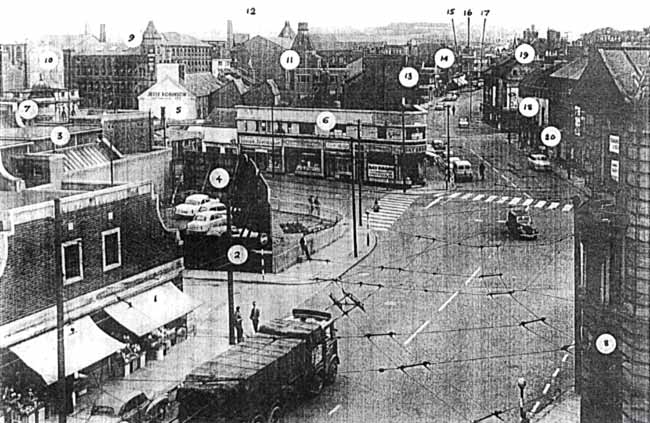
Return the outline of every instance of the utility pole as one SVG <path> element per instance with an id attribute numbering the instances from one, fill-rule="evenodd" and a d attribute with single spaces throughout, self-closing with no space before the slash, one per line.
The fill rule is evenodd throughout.
<path id="1" fill-rule="evenodd" d="M 358 254 L 357 243 L 356 213 L 355 204 L 355 163 L 354 144 L 353 140 L 350 140 L 351 163 L 352 167 L 351 183 L 352 205 L 352 216 L 353 222 L 352 226 L 353 242 L 353 248 L 354 258 L 357 258 Z"/>
<path id="2" fill-rule="evenodd" d="M 229 344 L 233 346 L 236 342 L 235 338 L 234 315 L 234 279 L 232 267 L 232 263 L 228 263 L 227 280 L 228 302 L 228 311 L 229 315 L 228 319 L 229 325 Z M 232 220 L 231 211 L 231 196 L 232 190 L 228 188 L 228 192 L 226 196 L 226 200 L 227 214 L 226 213 L 227 223 L 226 234 L 229 241 L 229 245 L 232 244 L 232 239 L 231 224 Z"/>
<path id="3" fill-rule="evenodd" d="M 402 143 L 401 156 L 400 160 L 401 164 L 401 168 L 403 187 L 403 193 L 406 193 L 406 178 L 404 162 L 405 148 L 405 106 L 406 106 L 405 102 L 405 98 L 403 96 L 402 100 L 401 115 L 401 121 Z"/>
<path id="4" fill-rule="evenodd" d="M 445 190 L 448 190 L 449 186 L 449 182 L 451 174 L 450 163 L 450 120 L 449 111 L 450 107 L 449 104 L 445 104 L 446 112 L 447 140 L 446 151 L 447 149 L 446 157 L 447 161 L 446 172 L 445 186 Z"/>
<path id="5" fill-rule="evenodd" d="M 55 197 L 54 202 L 54 265 L 54 278 L 56 286 L 56 311 L 57 333 L 57 364 L 58 422 L 61 423 L 66 423 L 66 416 L 67 412 L 65 357 L 64 328 L 64 296 L 63 291 L 64 287 L 63 280 L 62 257 L 61 246 L 61 227 L 62 223 L 60 199 Z"/>
<path id="6" fill-rule="evenodd" d="M 364 173 L 364 163 L 362 158 L 361 161 L 361 171 L 357 173 L 358 183 L 358 198 L 359 226 L 362 227 L 363 216 L 362 207 L 362 181 Z M 365 150 L 361 143 L 361 124 L 360 119 L 357 121 L 358 137 L 358 144 L 360 153 L 362 157 L 365 156 Z"/>
<path id="7" fill-rule="evenodd" d="M 526 380 L 523 378 L 519 378 L 517 383 L 520 390 L 520 399 L 519 403 L 520 415 L 520 423 L 529 423 L 529 420 L 526 412 L 524 408 L 524 392 L 526 385 Z"/>
<path id="8" fill-rule="evenodd" d="M 275 133 L 274 124 L 274 108 L 275 96 L 271 105 L 271 139 L 272 143 L 271 156 L 271 164 L 272 176 L 274 179 L 275 173 L 275 142 L 274 131 Z"/>

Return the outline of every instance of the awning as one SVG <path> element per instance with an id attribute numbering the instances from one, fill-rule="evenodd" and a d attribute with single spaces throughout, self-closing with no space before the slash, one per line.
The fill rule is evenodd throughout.
<path id="1" fill-rule="evenodd" d="M 181 291 L 173 283 L 169 282 L 130 298 L 123 299 L 117 303 L 105 308 L 106 312 L 120 324 L 138 336 L 142 336 L 190 312 L 198 307 L 200 303 Z"/>
<path id="2" fill-rule="evenodd" d="M 64 326 L 65 364 L 66 376 L 73 374 L 97 362 L 123 348 L 124 344 L 116 340 L 101 330 L 90 317 L 86 316 Z M 8 348 L 28 366 L 40 375 L 48 385 L 53 383 L 58 379 L 57 354 L 57 330 L 52 330 Z"/>

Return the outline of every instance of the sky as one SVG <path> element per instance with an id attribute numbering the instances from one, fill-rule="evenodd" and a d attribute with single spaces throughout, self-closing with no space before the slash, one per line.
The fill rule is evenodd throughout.
<path id="1" fill-rule="evenodd" d="M 45 34 L 82 34 L 86 23 L 92 33 L 98 33 L 99 23 L 106 23 L 108 39 L 123 40 L 131 33 L 143 31 L 148 21 L 152 19 L 160 32 L 173 31 L 195 35 L 225 34 L 226 20 L 232 19 L 235 32 L 265 35 L 278 35 L 285 20 L 289 20 L 295 31 L 298 22 L 308 22 L 310 28 L 351 28 L 360 29 L 396 22 L 451 22 L 445 11 L 449 8 L 456 8 L 456 20 L 467 21 L 461 14 L 464 9 L 473 9 L 472 27 L 482 25 L 480 10 L 489 9 L 486 28 L 506 27 L 520 30 L 534 24 L 543 34 L 548 27 L 570 34 L 571 39 L 597 28 L 609 26 L 619 29 L 641 29 L 650 25 L 650 1 L 620 0 L 616 1 L 524 0 L 457 1 L 453 0 L 366 1 L 334 0 L 319 1 L 299 0 L 215 0 L 211 1 L 193 0 L 107 0 L 103 2 L 83 0 L 2 0 L 0 34 L 0 42 L 21 42 L 27 39 L 36 39 Z M 255 8 L 255 15 L 247 14 L 248 8 Z"/>

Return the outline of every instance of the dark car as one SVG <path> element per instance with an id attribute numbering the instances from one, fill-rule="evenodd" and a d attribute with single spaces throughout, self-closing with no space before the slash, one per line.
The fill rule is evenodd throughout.
<path id="1" fill-rule="evenodd" d="M 537 238 L 538 234 L 538 230 L 533 225 L 532 219 L 525 208 L 515 208 L 509 210 L 506 221 L 506 226 L 509 232 L 512 236 L 516 236 L 521 239 L 529 239 L 533 240 Z"/>
<path id="2" fill-rule="evenodd" d="M 88 423 L 118 423 L 122 422 L 133 423 L 141 423 L 145 421 L 145 411 L 151 402 L 147 396 L 141 392 L 132 392 L 123 397 L 120 395 L 102 395 L 93 405 Z"/>

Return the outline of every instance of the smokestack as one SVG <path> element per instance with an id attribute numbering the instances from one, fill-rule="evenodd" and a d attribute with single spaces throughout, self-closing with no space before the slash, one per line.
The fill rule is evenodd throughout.
<path id="1" fill-rule="evenodd" d="M 101 25 L 100 23 L 99 42 L 104 43 L 106 42 L 106 25 L 102 23 Z"/>
<path id="2" fill-rule="evenodd" d="M 299 22 L 298 25 L 298 33 L 304 33 L 308 32 L 308 23 L 306 22 Z"/>
<path id="3" fill-rule="evenodd" d="M 230 49 L 233 47 L 234 43 L 233 34 L 233 30 L 232 21 L 228 19 L 227 24 L 227 48 Z"/>

